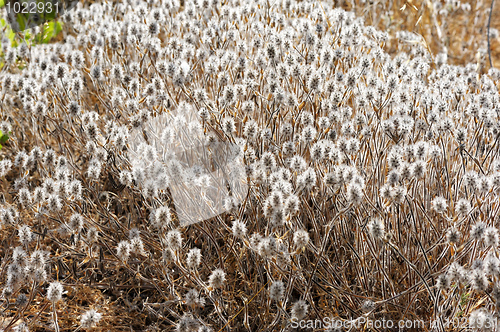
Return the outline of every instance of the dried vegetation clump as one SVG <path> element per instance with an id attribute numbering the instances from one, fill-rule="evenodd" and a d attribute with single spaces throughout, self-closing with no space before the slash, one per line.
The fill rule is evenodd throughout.
<path id="1" fill-rule="evenodd" d="M 348 6 L 350 13 L 328 1 L 158 1 L 81 4 L 64 18 L 63 36 L 57 43 L 10 48 L 9 41 L 2 40 L 3 62 L 0 83 L 1 132 L 11 134 L 0 151 L 0 186 L 2 325 L 3 330 L 64 330 L 293 331 L 295 321 L 328 317 L 352 323 L 362 318 L 437 321 L 442 330 L 454 330 L 445 320 L 471 318 L 471 328 L 498 317 L 500 308 L 499 212 L 500 208 L 500 71 L 489 66 L 485 36 L 488 3 L 429 2 L 418 4 L 383 1 Z M 244 162 L 245 172 L 238 175 L 248 187 L 241 201 L 228 196 L 222 203 L 225 211 L 203 222 L 182 223 L 170 187 L 179 178 L 201 188 L 213 186 L 213 181 L 169 155 L 161 155 L 148 144 L 140 145 L 134 163 L 130 154 L 138 136 L 157 147 L 177 142 L 176 131 L 188 129 L 207 136 L 208 145 L 218 141 L 237 146 L 236 155 Z M 151 130 L 156 118 L 173 116 L 157 137 Z M 469 26 L 455 29 L 447 17 L 467 17 Z M 481 38 L 467 39 L 467 30 L 484 33 Z M 492 31 L 492 46 L 498 45 L 498 32 Z M 429 36 L 439 30 L 439 39 L 429 43 Z M 492 54 L 498 63 L 498 49 L 492 48 Z M 198 119 L 183 116 L 194 112 Z"/>

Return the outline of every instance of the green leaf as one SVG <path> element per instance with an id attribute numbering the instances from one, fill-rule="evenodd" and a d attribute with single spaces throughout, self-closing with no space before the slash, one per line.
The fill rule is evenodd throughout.
<path id="1" fill-rule="evenodd" d="M 468 293 L 464 292 L 461 296 L 460 305 L 462 306 L 466 305 L 469 300 L 470 294 L 471 293 Z"/>
<path id="2" fill-rule="evenodd" d="M 11 41 L 11 46 L 15 47 L 15 33 L 11 28 L 6 22 L 5 19 L 1 19 L 0 22 L 3 28 L 4 26 L 5 28 L 4 33 L 7 38 Z"/>
<path id="3" fill-rule="evenodd" d="M 4 7 L 5 5 L 5 1 L 4 0 L 0 0 L 0 8 Z"/>
<path id="4" fill-rule="evenodd" d="M 3 134 L 1 130 L 0 131 L 0 143 L 5 144 L 9 138 L 8 134 Z"/>
<path id="5" fill-rule="evenodd" d="M 18 14 L 16 16 L 16 21 L 18 22 L 20 31 L 24 31 L 26 26 L 27 18 L 24 16 L 26 15 Z"/>
<path id="6" fill-rule="evenodd" d="M 0 143 L 3 143 L 4 144 L 8 139 L 9 138 L 7 134 L 3 134 L 1 130 L 0 131 Z M 2 144 L 0 144 L 0 151 L 2 147 Z"/>

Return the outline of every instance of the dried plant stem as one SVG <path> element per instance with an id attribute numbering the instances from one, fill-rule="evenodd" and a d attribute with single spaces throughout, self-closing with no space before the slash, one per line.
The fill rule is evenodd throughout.
<path id="1" fill-rule="evenodd" d="M 55 330 L 57 332 L 59 332 L 60 331 L 58 323 L 57 314 L 55 304 L 55 302 L 53 302 L 52 305 L 52 313 L 53 319 Z"/>

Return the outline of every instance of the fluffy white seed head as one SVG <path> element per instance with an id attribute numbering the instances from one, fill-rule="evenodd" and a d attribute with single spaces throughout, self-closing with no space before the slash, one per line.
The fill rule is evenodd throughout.
<path id="1" fill-rule="evenodd" d="M 309 233 L 305 230 L 298 230 L 294 233 L 293 240 L 296 247 L 297 248 L 301 248 L 306 247 L 309 241 Z"/>
<path id="2" fill-rule="evenodd" d="M 291 309 L 291 312 L 292 318 L 299 320 L 303 319 L 307 315 L 309 307 L 309 305 L 303 300 L 297 300 L 293 305 Z"/>
<path id="3" fill-rule="evenodd" d="M 247 233 L 247 229 L 246 224 L 238 219 L 237 219 L 233 221 L 232 230 L 232 232 L 235 237 L 241 238 L 245 237 Z"/>
<path id="4" fill-rule="evenodd" d="M 378 240 L 382 240 L 385 236 L 385 226 L 382 220 L 377 218 L 372 220 L 367 224 L 367 228 L 369 233 L 374 239 Z"/>
<path id="5" fill-rule="evenodd" d="M 226 280 L 226 276 L 225 272 L 221 269 L 217 269 L 213 271 L 209 277 L 209 286 L 213 289 L 222 288 L 224 285 Z"/>
<path id="6" fill-rule="evenodd" d="M 165 238 L 165 242 L 168 247 L 174 251 L 178 250 L 182 248 L 182 235 L 180 231 L 178 230 L 171 230 L 166 234 Z"/>
<path id="7" fill-rule="evenodd" d="M 59 282 L 54 282 L 50 283 L 48 288 L 47 291 L 47 298 L 50 302 L 54 303 L 60 300 L 61 300 L 64 290 L 63 285 Z"/>
<path id="8" fill-rule="evenodd" d="M 448 204 L 445 198 L 441 197 L 437 197 L 433 199 L 431 203 L 433 209 L 436 213 L 443 214 L 447 211 Z"/>
<path id="9" fill-rule="evenodd" d="M 198 248 L 192 248 L 194 249 L 190 249 L 187 255 L 186 262 L 187 266 L 191 269 L 193 270 L 197 268 L 200 265 L 201 261 L 201 250 Z"/>
<path id="10" fill-rule="evenodd" d="M 285 290 L 285 286 L 283 282 L 281 281 L 274 281 L 271 285 L 269 289 L 269 295 L 271 300 L 275 301 L 279 301 L 283 299 L 284 297 Z"/>
<path id="11" fill-rule="evenodd" d="M 129 241 L 128 241 L 122 240 L 124 241 L 120 241 L 117 246 L 117 255 L 121 260 L 126 262 L 128 259 L 130 255 L 131 251 L 131 246 Z"/>
<path id="12" fill-rule="evenodd" d="M 80 322 L 80 326 L 83 328 L 90 328 L 94 327 L 99 323 L 102 318 L 102 314 L 93 309 L 91 309 L 87 311 L 81 316 Z"/>
<path id="13" fill-rule="evenodd" d="M 454 227 L 450 227 L 452 228 L 449 228 L 446 234 L 446 238 L 448 243 L 452 244 L 456 243 L 460 240 L 461 236 L 461 233 Z"/>

